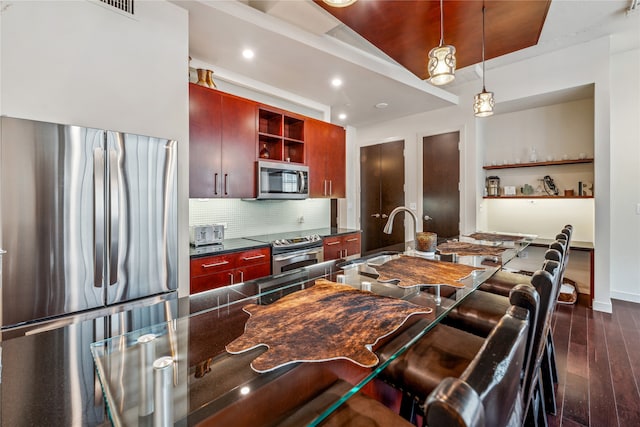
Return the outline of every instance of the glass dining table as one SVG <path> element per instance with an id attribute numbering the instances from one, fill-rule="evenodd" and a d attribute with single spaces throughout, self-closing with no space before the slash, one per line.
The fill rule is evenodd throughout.
<path id="1" fill-rule="evenodd" d="M 436 325 L 468 295 L 528 246 L 536 236 L 520 235 L 520 239 L 505 241 L 489 240 L 480 242 L 461 237 L 454 242 L 481 243 L 490 248 L 503 247 L 499 255 L 459 255 L 453 252 L 436 254 L 382 252 L 350 261 L 329 261 L 289 272 L 192 295 L 178 302 L 184 315 L 170 321 L 93 343 L 91 349 L 110 420 L 116 426 L 159 425 L 226 425 L 216 421 L 249 411 L 255 411 L 253 425 L 277 425 L 278 417 L 286 417 L 289 406 L 304 404 L 305 394 L 286 390 L 308 385 L 317 366 L 326 369 L 352 385 L 311 413 L 303 424 L 311 426 L 318 425 L 349 398 L 369 385 L 390 363 Z M 265 370 L 256 369 L 255 361 L 276 350 L 273 344 L 255 345 L 242 352 L 228 351 L 251 327 L 249 313 L 282 305 L 282 314 L 266 329 L 275 341 L 279 335 L 285 347 L 291 340 L 287 325 L 304 325 L 298 333 L 304 335 L 313 319 L 307 313 L 318 314 L 328 307 L 330 299 L 322 299 L 324 306 L 297 311 L 290 307 L 323 280 L 349 287 L 357 297 L 368 296 L 416 307 L 422 328 L 410 328 L 414 332 L 387 360 L 368 366 L 355 363 L 346 356 L 312 361 L 292 355 L 289 361 Z M 398 280 L 382 280 L 381 267 L 398 260 L 411 262 L 419 260 L 435 268 L 451 267 L 451 263 L 475 268 L 453 286 L 440 284 L 437 279 L 431 283 L 418 283 L 403 287 Z M 325 339 L 317 339 L 311 344 L 320 354 L 325 343 L 335 344 L 342 327 L 352 331 L 354 325 L 339 323 L 347 307 L 338 306 L 320 321 L 330 333 Z M 368 343 L 367 348 L 373 353 L 384 340 Z M 412 322 L 408 321 L 392 332 L 397 333 Z"/>

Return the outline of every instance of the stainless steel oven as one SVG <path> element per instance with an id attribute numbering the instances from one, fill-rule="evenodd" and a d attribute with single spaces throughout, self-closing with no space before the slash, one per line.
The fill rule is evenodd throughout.
<path id="1" fill-rule="evenodd" d="M 324 251 L 321 241 L 319 245 L 315 245 L 311 247 L 307 247 L 302 249 L 297 249 L 282 251 L 278 253 L 274 253 L 272 257 L 272 268 L 273 274 L 277 274 L 318 263 L 323 262 L 324 258 Z"/>

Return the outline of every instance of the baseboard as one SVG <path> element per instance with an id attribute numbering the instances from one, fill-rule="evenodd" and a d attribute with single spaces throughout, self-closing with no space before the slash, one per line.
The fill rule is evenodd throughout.
<path id="1" fill-rule="evenodd" d="M 615 291 L 611 290 L 610 293 L 611 298 L 614 299 L 620 300 L 637 303 L 640 303 L 640 296 L 639 294 L 623 292 Z"/>
<path id="2" fill-rule="evenodd" d="M 598 301 L 594 300 L 592 309 L 596 311 L 598 311 L 608 313 L 612 313 L 612 304 L 610 299 L 604 302 L 602 301 Z"/>

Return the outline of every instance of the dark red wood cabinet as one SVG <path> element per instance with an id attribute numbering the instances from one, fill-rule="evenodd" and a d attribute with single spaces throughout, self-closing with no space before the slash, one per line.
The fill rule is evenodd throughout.
<path id="1" fill-rule="evenodd" d="M 271 263 L 270 248 L 267 247 L 219 255 L 195 258 L 191 259 L 190 264 L 191 275 L 190 280 L 190 293 L 192 294 L 229 285 L 267 276 L 271 274 Z"/>
<path id="2" fill-rule="evenodd" d="M 344 198 L 346 194 L 345 172 L 346 162 L 345 129 L 339 126 L 313 119 L 306 119 L 305 124 L 305 136 L 306 156 L 310 171 L 309 182 L 310 197 L 317 198 Z"/>
<path id="3" fill-rule="evenodd" d="M 191 198 L 217 198 L 221 197 L 246 198 L 255 197 L 255 173 L 257 122 L 257 103 L 248 100 L 194 84 L 189 84 L 190 126 L 189 164 L 190 184 L 189 194 Z"/>
<path id="4" fill-rule="evenodd" d="M 343 259 L 350 256 L 359 255 L 361 252 L 361 246 L 360 233 L 358 232 L 348 234 L 326 237 L 323 240 L 324 256 L 325 261 L 337 259 Z"/>

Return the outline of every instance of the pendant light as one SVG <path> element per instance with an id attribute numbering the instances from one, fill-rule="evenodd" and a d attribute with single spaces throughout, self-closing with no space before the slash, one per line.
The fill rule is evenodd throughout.
<path id="1" fill-rule="evenodd" d="M 357 1 L 358 0 L 323 0 L 323 2 L 333 7 L 345 7 L 349 6 Z"/>
<path id="2" fill-rule="evenodd" d="M 482 92 L 475 95 L 474 102 L 474 115 L 477 117 L 487 117 L 492 115 L 494 111 L 495 101 L 493 96 L 493 92 L 487 92 L 485 86 L 485 7 L 483 4 L 482 13 L 483 18 L 482 23 L 482 81 L 483 85 Z"/>
<path id="3" fill-rule="evenodd" d="M 432 49 L 429 53 L 428 71 L 430 76 L 430 82 L 435 85 L 443 85 L 452 82 L 455 77 L 456 60 L 455 55 L 456 50 L 454 46 L 448 45 L 444 45 L 443 36 L 443 0 L 440 0 L 440 41 L 439 46 Z"/>

